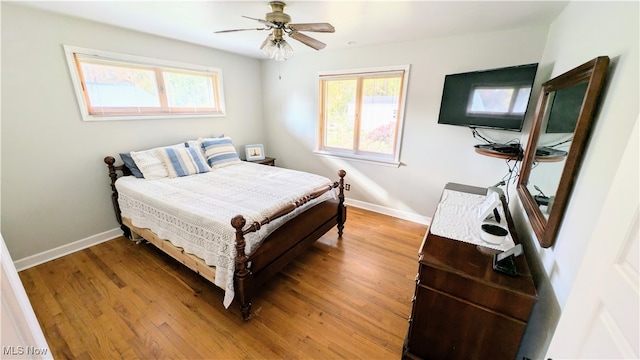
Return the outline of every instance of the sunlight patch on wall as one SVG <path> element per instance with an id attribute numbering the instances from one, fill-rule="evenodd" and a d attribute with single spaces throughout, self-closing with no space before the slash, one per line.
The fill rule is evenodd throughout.
<path id="1" fill-rule="evenodd" d="M 326 156 L 318 156 L 319 160 L 329 164 L 329 168 L 334 169 L 344 169 L 347 173 L 345 179 L 345 183 L 347 183 L 358 186 L 358 190 L 375 199 L 373 205 L 377 205 L 411 215 L 415 215 L 423 217 L 423 215 L 418 213 L 412 208 L 398 199 L 384 187 L 377 183 L 365 174 L 352 166 L 346 161 L 339 158 Z M 347 192 L 345 197 L 349 198 L 349 193 Z"/>

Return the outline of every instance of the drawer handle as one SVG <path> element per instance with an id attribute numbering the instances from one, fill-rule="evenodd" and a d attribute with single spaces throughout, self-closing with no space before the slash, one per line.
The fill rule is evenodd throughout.
<path id="1" fill-rule="evenodd" d="M 413 304 L 416 300 L 416 296 L 414 295 L 411 300 L 411 301 Z"/>
<path id="2" fill-rule="evenodd" d="M 420 274 L 418 274 L 420 273 L 416 274 L 415 281 L 418 286 L 420 283 Z"/>

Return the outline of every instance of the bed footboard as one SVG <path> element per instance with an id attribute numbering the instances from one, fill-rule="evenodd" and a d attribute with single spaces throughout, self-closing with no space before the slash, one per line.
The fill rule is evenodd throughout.
<path id="1" fill-rule="evenodd" d="M 339 237 L 342 237 L 344 226 L 346 219 L 346 208 L 344 204 L 344 178 L 347 171 L 341 170 L 338 172 L 339 180 L 328 186 L 319 189 L 293 203 L 289 204 L 275 212 L 273 215 L 266 217 L 263 220 L 254 222 L 245 228 L 246 224 L 245 218 L 241 215 L 237 215 L 231 220 L 231 224 L 236 231 L 236 248 L 235 286 L 236 295 L 240 305 L 243 320 L 248 320 L 251 315 L 251 296 L 258 284 L 253 284 L 253 275 L 249 267 L 250 260 L 245 251 L 245 240 L 244 236 L 249 233 L 257 231 L 263 226 L 289 213 L 308 202 L 335 188 L 339 189 L 338 200 L 338 204 L 335 217 L 335 223 L 331 227 L 337 225 Z M 291 249 L 284 249 L 283 254 L 286 254 Z M 319 237 L 311 239 L 314 241 Z"/>

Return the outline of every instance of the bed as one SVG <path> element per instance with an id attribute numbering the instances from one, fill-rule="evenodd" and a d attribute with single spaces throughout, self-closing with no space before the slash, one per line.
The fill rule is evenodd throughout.
<path id="1" fill-rule="evenodd" d="M 234 300 L 239 303 L 243 321 L 251 318 L 251 301 L 264 283 L 336 225 L 341 239 L 346 219 L 346 207 L 344 203 L 344 179 L 346 171 L 338 171 L 339 180 L 335 182 L 314 174 L 237 160 L 224 166 L 211 166 L 208 171 L 197 172 L 188 176 L 172 176 L 156 178 L 142 178 L 134 176 L 127 162 L 117 166 L 114 156 L 106 156 L 103 161 L 107 164 L 112 193 L 112 202 L 117 220 L 126 236 L 132 240 L 147 241 L 224 290 L 223 306 L 229 307 Z"/>

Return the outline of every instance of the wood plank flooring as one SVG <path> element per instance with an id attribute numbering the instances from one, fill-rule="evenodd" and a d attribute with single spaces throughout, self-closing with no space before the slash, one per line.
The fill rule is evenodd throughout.
<path id="1" fill-rule="evenodd" d="M 235 301 L 228 310 L 222 305 L 223 291 L 150 245 L 138 245 L 123 237 L 112 240 L 23 271 L 19 273 L 55 359 L 111 359 L 115 358 L 226 359 L 398 359 L 407 330 L 417 268 L 417 251 L 427 226 L 350 207 L 343 239 L 338 241 L 335 228 L 319 240 L 315 245 L 268 282 L 253 302 L 253 316 L 249 322 L 243 322 Z"/>

